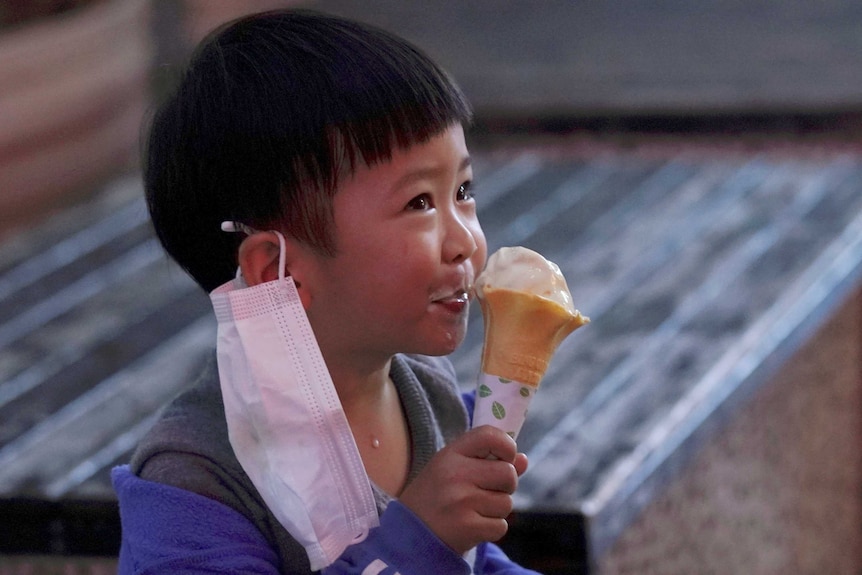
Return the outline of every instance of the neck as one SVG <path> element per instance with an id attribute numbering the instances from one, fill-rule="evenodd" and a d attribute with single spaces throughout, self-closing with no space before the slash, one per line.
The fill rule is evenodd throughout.
<path id="1" fill-rule="evenodd" d="M 367 474 L 373 483 L 395 498 L 400 494 L 407 480 L 411 458 L 410 454 L 411 448 L 408 424 L 397 391 L 389 376 L 390 358 L 382 364 L 362 370 L 352 369 L 343 369 L 343 365 L 336 365 L 331 371 L 336 388 Z"/>
<path id="2" fill-rule="evenodd" d="M 391 357 L 384 362 L 366 365 L 346 364 L 342 362 L 334 362 L 329 368 L 330 374 L 342 405 L 349 418 L 352 412 L 366 408 L 374 409 L 375 405 L 384 397 L 389 385 L 389 374 L 391 363 Z"/>

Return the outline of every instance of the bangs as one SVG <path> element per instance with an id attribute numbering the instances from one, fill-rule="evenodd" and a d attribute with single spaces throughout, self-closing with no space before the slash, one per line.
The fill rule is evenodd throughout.
<path id="1" fill-rule="evenodd" d="M 294 169 L 317 182 L 323 189 L 334 189 L 343 175 L 351 173 L 359 163 L 370 166 L 390 159 L 395 149 L 404 149 L 427 141 L 457 123 L 468 126 L 472 123 L 472 110 L 465 96 L 448 74 L 412 45 L 382 30 L 321 16 L 328 25 L 339 28 L 338 34 L 321 33 L 319 25 L 305 34 L 299 31 L 288 40 L 293 44 L 281 69 L 291 69 L 289 74 L 279 75 L 288 85 L 281 87 L 286 90 L 295 85 L 295 78 L 302 78 L 302 95 L 292 91 L 290 108 L 268 116 L 279 118 L 294 118 L 281 134 L 290 133 L 289 140 L 307 142 L 308 148 L 296 151 Z M 305 100 L 301 119 L 296 117 L 296 96 Z"/>
<path id="2" fill-rule="evenodd" d="M 466 98 L 447 74 L 414 48 L 398 40 L 390 41 L 385 52 L 377 46 L 362 45 L 372 53 L 355 52 L 356 58 L 346 58 L 334 69 L 335 93 L 348 95 L 343 100 L 342 117 L 328 117 L 329 126 L 340 135 L 348 160 L 353 163 L 360 158 L 367 166 L 390 159 L 394 148 L 407 148 L 426 141 L 458 122 L 468 127 L 472 120 L 472 112 Z M 377 64 L 362 67 L 363 57 Z"/>
<path id="3" fill-rule="evenodd" d="M 467 127 L 472 121 L 472 110 L 466 98 L 449 75 L 416 47 L 381 29 L 316 13 L 289 11 L 272 14 L 270 18 L 253 19 L 222 34 L 216 50 L 210 50 L 210 67 L 218 74 L 222 66 L 234 71 L 223 83 L 228 107 L 234 111 L 224 132 L 234 134 L 233 142 L 225 142 L 225 162 L 240 156 L 260 174 L 270 174 L 278 181 L 282 216 L 295 201 L 290 189 L 306 185 L 331 196 L 341 179 L 361 164 L 370 166 L 390 159 L 394 150 L 425 142 L 457 122 Z"/>

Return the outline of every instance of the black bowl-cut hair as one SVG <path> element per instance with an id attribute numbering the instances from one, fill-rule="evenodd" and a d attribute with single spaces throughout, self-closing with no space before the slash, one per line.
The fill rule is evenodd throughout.
<path id="1" fill-rule="evenodd" d="M 455 124 L 469 125 L 472 109 L 453 80 L 420 50 L 394 35 L 371 26 L 320 13 L 286 10 L 245 16 L 216 30 L 198 47 L 177 86 L 154 113 L 145 149 L 144 178 L 148 206 L 156 233 L 168 253 L 208 292 L 235 276 L 240 235 L 221 232 L 221 221 L 235 221 L 257 229 L 279 229 L 323 254 L 334 255 L 332 200 L 340 181 L 360 164 L 372 165 L 389 159 L 393 151 L 426 141 Z"/>

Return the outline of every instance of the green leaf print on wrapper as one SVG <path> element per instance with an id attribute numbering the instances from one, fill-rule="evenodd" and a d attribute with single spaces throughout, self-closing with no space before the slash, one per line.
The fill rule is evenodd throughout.
<path id="1" fill-rule="evenodd" d="M 528 384 L 496 375 L 480 372 L 476 387 L 473 420 L 473 426 L 490 425 L 516 437 L 524 422 L 527 410 L 537 390 Z"/>
<path id="2" fill-rule="evenodd" d="M 503 405 L 495 401 L 492 405 L 492 414 L 496 419 L 501 420 L 506 417 L 506 411 Z"/>

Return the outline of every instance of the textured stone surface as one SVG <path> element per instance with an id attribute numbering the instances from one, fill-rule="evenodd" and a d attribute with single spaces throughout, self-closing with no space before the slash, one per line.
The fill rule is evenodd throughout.
<path id="1" fill-rule="evenodd" d="M 834 318 L 728 422 L 726 426 L 698 452 L 684 472 L 644 510 L 640 517 L 627 529 L 600 564 L 602 574 L 636 574 L 744 573 L 752 575 L 782 573 L 813 574 L 859 573 L 862 568 L 862 363 L 862 292 L 858 293 L 840 309 Z"/>

